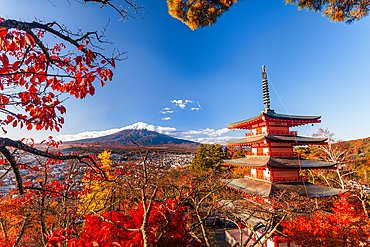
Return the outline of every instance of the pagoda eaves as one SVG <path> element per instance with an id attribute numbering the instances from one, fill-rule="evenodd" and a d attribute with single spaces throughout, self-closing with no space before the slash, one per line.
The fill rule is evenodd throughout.
<path id="1" fill-rule="evenodd" d="M 314 144 L 319 145 L 327 145 L 326 140 L 328 139 L 326 138 L 317 138 L 298 136 L 294 135 L 278 134 L 273 134 L 267 133 L 269 134 L 265 134 L 248 136 L 245 138 L 227 142 L 227 146 L 249 146 L 253 144 L 260 143 L 265 143 L 266 141 L 271 142 L 285 144 L 293 144 L 293 146 L 304 145 L 310 145 Z"/>
<path id="2" fill-rule="evenodd" d="M 228 124 L 228 128 L 231 129 L 251 129 L 253 125 L 259 124 L 265 122 L 266 120 L 268 121 L 281 122 L 287 123 L 287 126 L 292 127 L 306 124 L 315 123 L 321 123 L 321 119 L 320 121 L 321 116 L 302 116 L 292 115 L 278 114 L 272 111 L 267 112 L 263 111 L 258 116 L 245 120 L 240 121 L 233 123 Z"/>
<path id="3" fill-rule="evenodd" d="M 288 156 L 284 157 L 280 156 L 259 156 L 249 155 L 243 158 L 224 160 L 224 162 L 228 165 L 239 167 L 247 167 L 264 168 L 266 167 L 278 169 L 309 169 L 332 168 L 337 164 L 333 162 L 327 162 L 300 158 L 293 156 Z"/>
<path id="4" fill-rule="evenodd" d="M 304 181 L 275 182 L 268 183 L 245 177 L 237 179 L 229 180 L 224 180 L 223 184 L 238 191 L 247 196 L 252 195 L 257 196 L 261 198 L 270 198 L 274 194 L 283 191 L 289 192 L 293 192 L 303 196 L 314 197 L 324 197 L 336 195 L 344 191 L 339 189 L 314 184 Z"/>

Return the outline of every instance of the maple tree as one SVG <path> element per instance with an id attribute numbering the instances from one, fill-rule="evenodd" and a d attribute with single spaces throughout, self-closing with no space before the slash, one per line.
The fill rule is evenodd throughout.
<path id="1" fill-rule="evenodd" d="M 37 159 L 31 166 L 27 164 L 22 164 L 24 170 L 28 169 L 29 175 L 23 177 L 26 181 L 24 184 L 24 195 L 19 195 L 15 189 L 9 193 L 1 196 L 0 211 L 0 215 L 2 227 L 2 238 L 0 237 L 5 246 L 13 246 L 12 244 L 19 239 L 19 243 L 26 246 L 44 246 L 47 242 L 47 236 L 51 234 L 55 229 L 69 226 L 80 216 L 77 214 L 79 201 L 77 199 L 81 189 L 80 180 L 76 168 L 79 161 L 72 161 L 68 164 L 64 164 L 64 168 L 69 168 L 66 173 L 57 178 L 53 178 L 51 172 L 51 167 L 59 166 L 61 161 L 51 159 L 47 160 L 41 159 Z M 28 216 L 28 222 L 23 220 Z M 19 234 L 24 227 L 23 234 Z M 21 225 L 24 221 L 24 226 Z"/>
<path id="2" fill-rule="evenodd" d="M 183 204 L 190 206 L 188 211 L 189 215 L 186 230 L 200 244 L 206 246 L 213 246 L 214 239 L 212 235 L 212 230 L 209 226 L 214 226 L 218 223 L 220 223 L 220 211 L 223 206 L 218 203 L 231 193 L 224 193 L 225 188 L 225 184 L 220 182 L 231 177 L 233 173 L 228 170 L 206 169 L 208 170 L 195 170 L 190 167 L 179 167 L 170 169 L 160 180 L 159 184 L 161 188 L 161 192 L 158 196 L 162 200 L 166 200 L 170 198 L 181 198 L 186 202 Z"/>
<path id="3" fill-rule="evenodd" d="M 99 80 L 102 87 L 107 80 L 112 81 L 113 72 L 107 65 L 115 66 L 115 59 L 120 59 L 120 54 L 107 58 L 102 54 L 88 49 L 93 35 L 98 42 L 101 37 L 95 32 L 90 32 L 73 39 L 71 34 L 56 23 L 49 23 L 25 22 L 13 20 L 8 20 L 0 18 L 0 60 L 2 64 L 0 71 L 0 112 L 6 116 L 0 120 L 0 125 L 5 133 L 6 131 L 3 126 L 8 125 L 25 127 L 30 131 L 34 126 L 37 130 L 46 129 L 59 131 L 65 119 L 61 116 L 67 111 L 63 104 L 62 94 L 67 94 L 77 98 L 84 98 L 88 95 L 94 95 L 95 91 L 94 82 Z M 74 46 L 78 52 L 72 53 L 65 50 L 66 46 L 62 43 L 57 43 L 51 47 L 47 47 L 43 40 L 48 33 L 57 37 L 62 41 Z M 22 112 L 15 112 L 13 107 L 22 108 Z"/>
<path id="4" fill-rule="evenodd" d="M 292 219 L 283 224 L 284 228 L 284 233 L 297 244 L 301 246 L 370 246 L 368 242 L 369 236 L 370 224 L 367 213 L 363 209 L 360 203 L 349 196 L 350 195 L 346 193 L 339 196 L 339 199 L 334 202 L 332 212 L 322 210 L 318 210 L 311 215 L 304 216 Z"/>
<path id="5" fill-rule="evenodd" d="M 0 16 L 0 59 L 1 63 L 0 74 L 0 114 L 4 115 L 0 118 L 0 126 L 5 133 L 4 126 L 9 125 L 13 127 L 25 127 L 29 130 L 33 129 L 60 130 L 64 122 L 63 116 L 67 109 L 62 105 L 65 99 L 64 94 L 77 98 L 84 98 L 88 95 L 94 95 L 97 81 L 102 87 L 108 81 L 112 80 L 113 73 L 111 69 L 115 67 L 115 61 L 124 59 L 123 53 L 115 52 L 109 58 L 97 51 L 103 43 L 110 43 L 103 39 L 105 32 L 99 33 L 95 31 L 83 33 L 80 29 L 76 34 L 57 22 L 43 23 L 39 21 L 28 22 L 2 18 Z M 83 0 L 84 4 L 100 3 L 100 7 L 109 7 L 119 14 L 122 21 L 131 18 L 141 18 L 141 12 L 145 9 L 133 1 L 128 0 L 123 3 L 113 0 Z M 50 41 L 49 36 L 54 36 L 57 41 L 52 45 Z M 75 51 L 70 51 L 71 47 Z"/>
<path id="6" fill-rule="evenodd" d="M 102 39 L 104 32 L 100 34 L 96 31 L 83 33 L 80 29 L 77 33 L 73 33 L 65 27 L 57 22 L 43 23 L 39 21 L 29 22 L 0 18 L 0 125 L 2 132 L 6 134 L 6 127 L 42 130 L 54 130 L 59 131 L 64 122 L 63 114 L 67 112 L 63 104 L 66 98 L 70 96 L 81 99 L 89 95 L 94 95 L 96 84 L 100 82 L 101 86 L 112 79 L 115 62 L 123 59 L 123 53 L 117 52 L 108 57 L 98 51 L 100 45 L 108 42 Z M 0 152 L 4 159 L 0 162 L 8 171 L 12 170 L 16 179 L 16 185 L 20 194 L 24 194 L 24 188 L 18 165 L 11 150 L 22 150 L 38 156 L 60 160 L 77 159 L 81 162 L 90 162 L 94 166 L 96 161 L 89 156 L 81 157 L 74 155 L 62 155 L 49 152 L 43 152 L 21 142 L 2 137 L 0 137 Z M 119 4 L 115 1 L 87 0 L 83 3 L 99 3 L 102 7 L 107 6 L 113 8 L 124 19 L 131 17 L 140 16 L 140 8 L 135 2 L 125 1 L 125 4 Z M 51 35 L 56 39 L 55 43 L 51 43 L 50 39 Z"/>
<path id="7" fill-rule="evenodd" d="M 229 10 L 232 5 L 240 1 L 241 0 L 167 0 L 167 3 L 170 15 L 182 21 L 193 30 L 202 27 L 210 26 L 216 23 L 216 21 L 221 15 Z M 346 1 L 348 0 L 327 0 L 323 1 L 319 0 L 313 0 L 309 1 L 305 0 L 285 0 L 286 3 L 297 5 L 299 9 L 311 10 L 316 12 L 323 11 L 323 15 L 333 21 L 351 23 L 356 20 L 360 20 L 368 15 L 370 10 L 370 2 L 366 0 Z"/>
<path id="8" fill-rule="evenodd" d="M 69 228 L 75 232 L 64 230 L 55 231 L 53 235 L 49 239 L 48 246 L 60 246 L 63 242 L 67 241 L 69 246 L 146 246 L 140 229 L 145 211 L 140 203 L 137 208 L 132 208 L 128 209 L 124 212 L 120 211 L 108 211 L 98 214 L 92 214 L 85 216 L 83 228 L 79 231 L 75 228 Z M 151 247 L 155 243 L 159 246 L 188 246 L 191 238 L 187 233 L 185 226 L 186 218 L 183 217 L 185 208 L 177 209 L 177 202 L 173 200 L 169 200 L 163 203 L 153 202 L 151 213 L 147 222 L 148 226 L 149 242 Z M 166 223 L 169 217 L 172 217 L 167 230 L 158 242 L 157 237 L 158 232 Z M 175 209 L 177 213 L 173 215 Z"/>
<path id="9" fill-rule="evenodd" d="M 147 162 L 148 153 L 144 154 L 138 149 L 142 161 L 138 164 L 114 164 L 110 159 L 110 152 L 104 152 L 99 155 L 100 160 L 99 165 L 104 172 L 105 176 L 99 173 L 88 171 L 83 179 L 84 183 L 84 191 L 80 198 L 82 202 L 80 212 L 84 217 L 84 228 L 72 238 L 67 240 L 68 244 L 75 244 L 80 243 L 84 246 L 94 242 L 101 244 L 120 244 L 116 246 L 152 246 L 172 243 L 178 246 L 192 246 L 191 242 L 192 238 L 188 233 L 185 228 L 187 218 L 185 212 L 184 202 L 189 195 L 183 195 L 179 197 L 162 198 L 158 196 L 162 191 L 159 181 L 165 174 L 166 170 Z M 49 245 L 55 246 L 66 239 L 66 235 L 61 235 L 57 231 L 55 238 L 50 238 Z M 89 219 L 95 223 L 88 224 Z M 101 236 L 97 230 L 101 228 Z M 59 240 L 53 243 L 53 239 Z M 96 223 L 101 227 L 97 228 Z"/>
<path id="10" fill-rule="evenodd" d="M 72 163 L 68 173 L 57 180 L 48 178 L 48 166 L 56 166 L 60 161 L 50 159 L 48 163 L 40 166 L 39 173 L 36 167 L 32 167 L 36 173 L 33 179 L 24 183 L 26 193 L 22 196 L 17 195 L 15 190 L 10 194 L 2 198 L 0 205 L 0 215 L 2 230 L 0 241 L 4 246 L 13 246 L 17 239 L 21 239 L 22 244 L 28 246 L 59 246 L 63 244 L 70 246 L 86 246 L 99 244 L 99 246 L 151 246 L 155 245 L 164 246 L 197 246 L 197 242 L 191 243 L 192 238 L 185 228 L 188 214 L 181 198 L 169 198 L 161 200 L 155 196 L 158 192 L 158 188 L 152 188 L 153 184 L 143 184 L 143 180 L 138 179 L 142 166 L 133 164 L 125 166 L 121 163 L 118 167 L 110 161 L 110 152 L 106 151 L 94 158 L 96 165 L 105 173 L 97 172 L 86 166 L 87 171 L 83 177 L 79 176 L 74 169 L 79 167 L 76 162 Z M 20 237 L 21 225 L 27 215 L 29 219 L 24 232 Z M 83 222 L 83 226 L 78 226 L 76 222 Z M 129 185 L 124 184 L 127 180 Z M 150 175 L 149 180 L 154 176 Z M 131 185 L 132 190 L 128 191 Z"/>

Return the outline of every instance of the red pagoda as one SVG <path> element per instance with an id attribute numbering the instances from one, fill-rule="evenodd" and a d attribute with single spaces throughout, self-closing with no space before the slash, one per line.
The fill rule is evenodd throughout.
<path id="1" fill-rule="evenodd" d="M 304 177 L 300 177 L 300 171 L 307 169 L 335 169 L 336 163 L 304 159 L 294 154 L 293 148 L 298 146 L 317 145 L 326 145 L 326 138 L 318 138 L 306 137 L 297 135 L 297 131 L 291 131 L 289 127 L 294 127 L 306 124 L 321 123 L 320 116 L 303 116 L 279 114 L 270 109 L 270 102 L 266 71 L 264 65 L 262 76 L 264 110 L 258 116 L 245 120 L 229 124 L 228 129 L 239 129 L 250 130 L 250 133 L 246 133 L 245 138 L 227 142 L 228 147 L 242 146 L 249 147 L 251 152 L 244 157 L 237 159 L 225 160 L 225 165 L 238 167 L 247 168 L 244 177 L 225 182 L 227 186 L 240 192 L 248 198 L 255 197 L 267 200 L 275 193 L 279 191 L 291 191 L 303 196 L 316 197 L 321 197 L 337 195 L 341 190 L 318 185 L 307 182 Z M 292 243 L 270 243 L 265 246 L 296 246 Z"/>

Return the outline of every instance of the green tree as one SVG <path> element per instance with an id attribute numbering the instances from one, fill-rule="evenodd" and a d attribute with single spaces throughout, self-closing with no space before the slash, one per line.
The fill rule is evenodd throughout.
<path id="1" fill-rule="evenodd" d="M 223 164 L 224 155 L 222 147 L 220 144 L 212 144 L 208 146 L 208 154 L 209 160 L 211 164 L 211 166 L 216 167 L 217 167 Z"/>
<path id="2" fill-rule="evenodd" d="M 191 168 L 194 170 L 206 170 L 212 168 L 216 168 L 223 164 L 224 154 L 222 147 L 218 144 L 200 144 L 198 151 L 193 160 L 192 159 Z"/>

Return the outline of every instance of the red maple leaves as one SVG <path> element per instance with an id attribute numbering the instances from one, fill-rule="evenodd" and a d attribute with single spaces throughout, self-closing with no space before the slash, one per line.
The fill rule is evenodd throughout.
<path id="1" fill-rule="evenodd" d="M 333 212 L 328 212 L 321 210 L 317 211 L 312 215 L 290 220 L 288 223 L 282 224 L 285 228 L 284 233 L 288 235 L 294 242 L 300 246 L 370 246 L 368 242 L 370 235 L 370 222 L 361 205 L 356 202 L 351 202 L 350 198 L 348 194 L 342 194 L 334 204 Z"/>
<path id="2" fill-rule="evenodd" d="M 83 228 L 79 231 L 74 227 L 67 230 L 58 230 L 49 238 L 48 247 L 58 247 L 63 243 L 68 243 L 69 247 L 90 246 L 99 246 L 103 247 L 120 246 L 143 246 L 143 241 L 142 234 L 139 229 L 143 220 L 144 210 L 141 203 L 137 208 L 128 208 L 126 212 L 118 211 L 107 211 L 100 214 L 92 214 L 85 216 Z M 164 202 L 154 202 L 153 209 L 149 217 L 148 227 L 149 240 L 152 246 L 155 242 L 158 246 L 188 246 L 191 239 L 185 228 L 186 220 L 185 208 L 183 205 L 173 217 L 168 227 L 160 241 L 156 243 L 157 237 L 160 231 L 177 207 L 177 201 L 171 199 Z"/>
<path id="3" fill-rule="evenodd" d="M 100 85 L 104 86 L 106 81 L 112 81 L 113 72 L 107 68 L 108 65 L 115 66 L 113 58 L 107 64 L 105 59 L 98 61 L 98 55 L 87 48 L 88 42 L 83 40 L 79 41 L 78 54 L 66 51 L 66 46 L 62 43 L 56 44 L 49 49 L 42 41 L 46 31 L 41 29 L 33 30 L 23 30 L 12 28 L 0 27 L 0 34 L 0 106 L 0 112 L 5 113 L 7 118 L 0 120 L 0 126 L 8 125 L 25 127 L 30 131 L 33 127 L 37 130 L 59 130 L 64 122 L 62 115 L 66 112 L 61 95 L 66 94 L 82 99 L 88 95 L 94 95 L 95 91 L 93 84 L 96 80 L 100 81 Z M 75 45 L 77 42 L 65 36 L 59 35 L 65 40 Z M 0 18 L 0 26 L 8 24 L 4 19 Z M 14 106 L 23 110 L 16 112 L 9 106 Z"/>

